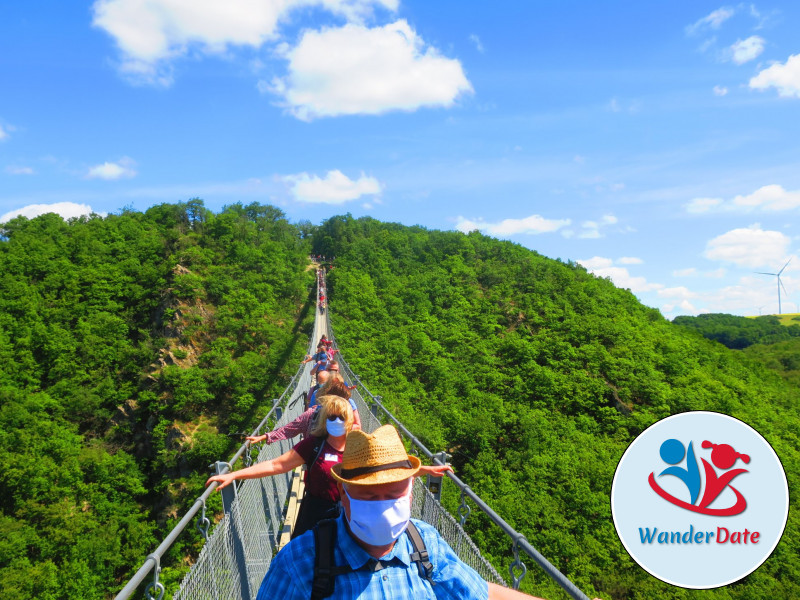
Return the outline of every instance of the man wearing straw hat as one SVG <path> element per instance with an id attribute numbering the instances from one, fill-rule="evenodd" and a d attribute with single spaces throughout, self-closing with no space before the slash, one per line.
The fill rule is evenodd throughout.
<path id="1" fill-rule="evenodd" d="M 435 528 L 415 519 L 409 528 L 413 477 L 421 470 L 420 458 L 408 455 L 395 428 L 386 424 L 370 434 L 357 429 L 348 434 L 342 462 L 333 466 L 331 472 L 339 485 L 343 511 L 333 527 L 334 561 L 333 593 L 327 596 L 333 600 L 360 598 L 365 600 L 437 598 L 511 600 L 532 597 L 486 581 L 475 571 L 459 559 Z M 291 541 L 274 559 L 259 589 L 258 600 L 307 600 L 312 597 L 315 567 L 315 532 L 309 531 Z M 433 566 L 427 578 L 423 576 L 426 571 L 417 564 L 420 553 L 410 539 L 414 528 L 420 534 L 428 554 L 426 566 Z"/>

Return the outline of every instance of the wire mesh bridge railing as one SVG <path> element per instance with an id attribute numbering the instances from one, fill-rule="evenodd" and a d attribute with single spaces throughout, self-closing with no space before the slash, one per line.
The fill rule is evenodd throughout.
<path id="1" fill-rule="evenodd" d="M 152 579 L 143 592 L 147 600 L 163 600 L 164 587 L 159 581 L 160 561 L 164 554 L 199 513 L 196 528 L 207 542 L 174 596 L 175 600 L 253 600 L 277 550 L 284 526 L 285 510 L 290 497 L 292 472 L 282 475 L 235 482 L 222 490 L 224 514 L 210 535 L 205 501 L 217 486 L 216 482 L 208 487 L 169 535 L 147 559 L 114 600 L 127 600 L 150 574 Z M 486 515 L 511 541 L 514 559 L 509 569 L 512 587 L 518 588 L 527 571 L 521 556 L 527 554 L 575 600 L 588 600 L 584 594 L 455 475 L 447 472 L 447 477 L 459 488 L 461 497 L 457 521 L 440 503 L 442 478 L 414 479 L 412 516 L 433 525 L 461 559 L 488 580 L 506 586 L 505 580 L 482 555 L 462 526 L 472 510 L 468 500 Z M 357 386 L 352 395 L 361 416 L 362 429 L 370 433 L 385 423 L 392 423 L 409 444 L 411 453 L 425 456 L 435 464 L 446 464 L 446 455 L 428 450 L 383 404 L 380 397 L 373 395 L 338 352 L 337 356 L 344 379 Z M 267 426 L 279 427 L 295 419 L 303 411 L 305 394 L 311 385 L 311 362 L 301 366 L 279 399 L 274 400 L 272 408 L 253 432 L 255 436 L 268 430 Z M 213 464 L 215 473 L 227 473 L 241 459 L 245 466 L 279 457 L 293 446 L 292 440 L 283 440 L 272 444 L 259 444 L 259 452 L 254 460 L 250 442 L 244 443 L 230 460 Z M 318 310 L 308 349 L 310 354 L 323 333 L 338 347 L 330 323 L 330 310 Z"/>

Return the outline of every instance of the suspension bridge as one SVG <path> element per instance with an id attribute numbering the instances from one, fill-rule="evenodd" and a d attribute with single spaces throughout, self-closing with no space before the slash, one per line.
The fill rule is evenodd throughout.
<path id="1" fill-rule="evenodd" d="M 206 510 L 206 501 L 218 486 L 215 482 L 205 490 L 161 544 L 149 555 L 136 573 L 116 596 L 115 600 L 144 597 L 148 600 L 163 600 L 166 590 L 160 581 L 161 559 L 172 545 L 192 525 L 206 541 L 199 556 L 173 597 L 177 600 L 254 600 L 272 558 L 288 540 L 302 493 L 300 469 L 285 474 L 258 479 L 237 481 L 221 490 L 224 513 L 210 533 L 211 521 Z M 488 581 L 517 589 L 527 572 L 526 560 L 530 559 L 546 572 L 574 600 L 588 600 L 587 596 L 556 568 L 453 473 L 447 473 L 448 485 L 455 485 L 461 494 L 456 519 L 440 503 L 443 477 L 414 478 L 412 516 L 433 525 L 461 559 Z M 313 331 L 308 346 L 308 354 L 313 354 L 318 340 L 324 333 L 333 343 L 344 379 L 357 387 L 351 393 L 361 416 L 363 430 L 371 432 L 387 422 L 395 426 L 412 454 L 429 459 L 432 464 L 445 464 L 447 456 L 444 452 L 432 453 L 383 405 L 381 397 L 372 394 L 350 367 L 338 346 L 330 321 L 330 310 L 320 310 L 320 289 L 317 285 L 317 308 Z M 484 558 L 463 527 L 474 507 L 484 513 L 490 522 L 510 540 L 513 559 L 509 568 L 508 581 Z M 305 395 L 312 383 L 312 362 L 300 367 L 280 397 L 273 401 L 273 407 L 253 431 L 253 436 L 291 422 L 303 412 Z M 229 461 L 218 461 L 211 466 L 214 474 L 230 472 L 240 460 L 244 466 L 276 458 L 293 447 L 293 440 L 283 440 L 268 445 L 262 443 L 255 458 L 250 441 L 243 444 Z"/>

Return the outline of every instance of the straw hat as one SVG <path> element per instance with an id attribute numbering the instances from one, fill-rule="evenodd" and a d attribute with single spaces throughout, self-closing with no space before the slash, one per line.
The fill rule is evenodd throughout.
<path id="1" fill-rule="evenodd" d="M 377 485 L 405 480 L 415 475 L 422 464 L 419 458 L 408 455 L 397 431 L 392 425 L 384 425 L 375 430 L 372 434 L 359 430 L 353 430 L 347 436 L 342 461 L 331 468 L 332 475 L 337 481 L 360 485 Z"/>

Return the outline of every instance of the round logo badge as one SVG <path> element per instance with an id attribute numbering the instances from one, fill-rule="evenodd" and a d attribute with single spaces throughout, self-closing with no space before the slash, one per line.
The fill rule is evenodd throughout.
<path id="1" fill-rule="evenodd" d="M 787 480 L 781 463 L 771 446 L 759 433 L 743 422 L 724 414 L 709 412 L 688 412 L 671 416 L 652 425 L 634 440 L 621 458 L 614 477 L 611 495 L 612 514 L 618 536 L 631 557 L 650 574 L 672 585 L 695 589 L 709 589 L 735 582 L 758 568 L 774 550 L 780 539 L 788 518 L 789 498 Z"/>

